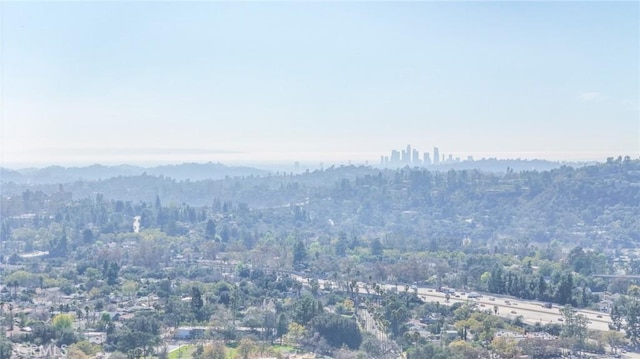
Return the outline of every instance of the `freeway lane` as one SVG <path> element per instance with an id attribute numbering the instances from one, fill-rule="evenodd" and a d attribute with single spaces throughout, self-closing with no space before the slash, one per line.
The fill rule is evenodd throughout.
<path id="1" fill-rule="evenodd" d="M 509 318 L 514 318 L 517 316 L 522 316 L 525 323 L 532 324 L 539 322 L 542 324 L 554 323 L 563 324 L 558 319 L 562 317 L 558 305 L 551 308 L 544 308 L 540 302 L 501 297 L 495 297 L 494 301 L 489 300 L 490 295 L 485 295 L 481 298 L 473 299 L 469 299 L 461 295 L 459 299 L 451 295 L 450 304 L 458 302 L 465 302 L 478 303 L 481 309 L 489 310 L 493 310 L 494 305 L 498 307 L 498 315 Z M 593 330 L 608 331 L 608 324 L 611 322 L 608 314 L 587 310 L 577 310 L 578 313 L 585 315 L 590 322 L 589 329 Z M 442 304 L 446 304 L 445 294 L 436 291 L 430 288 L 420 288 L 418 290 L 418 294 L 424 300 L 437 301 Z M 396 286 L 386 284 L 385 288 L 391 288 Z M 505 301 L 510 303 L 509 305 Z"/>
<path id="2" fill-rule="evenodd" d="M 470 299 L 462 295 L 458 298 L 452 294 L 449 303 L 446 303 L 445 293 L 435 291 L 435 289 L 426 287 L 417 287 L 417 293 L 424 301 L 436 301 L 445 305 L 450 305 L 457 302 L 463 303 L 466 302 L 477 303 L 481 309 L 493 311 L 494 305 L 498 307 L 498 315 L 507 318 L 512 319 L 518 316 L 522 316 L 524 322 L 533 325 L 538 322 L 542 324 L 546 324 L 553 323 L 562 324 L 560 311 L 560 307 L 555 305 L 553 308 L 544 308 L 541 302 L 524 300 L 482 293 L 483 297 L 474 299 Z M 589 321 L 588 327 L 592 330 L 607 331 L 609 330 L 608 326 L 611 321 L 608 313 L 604 313 L 581 309 L 577 309 L 577 313 L 585 315 Z M 387 290 L 404 290 L 404 285 L 386 284 L 382 286 Z M 333 288 L 337 288 L 336 283 L 328 280 L 319 280 L 320 286 L 323 287 L 325 282 L 330 283 Z M 304 283 L 308 283 L 308 280 L 298 275 L 294 275 L 294 278 Z M 365 284 L 360 282 L 358 286 L 361 294 L 365 292 Z M 493 301 L 488 299 L 492 297 L 496 299 Z"/>

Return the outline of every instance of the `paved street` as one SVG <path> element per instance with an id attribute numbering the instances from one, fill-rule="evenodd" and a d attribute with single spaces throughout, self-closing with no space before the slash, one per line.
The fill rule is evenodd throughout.
<path id="1" fill-rule="evenodd" d="M 473 302 L 478 304 L 482 309 L 493 310 L 494 306 L 498 306 L 498 315 L 507 318 L 514 318 L 518 316 L 522 316 L 524 322 L 530 324 L 534 324 L 538 322 L 542 324 L 555 323 L 562 324 L 560 311 L 560 307 L 556 305 L 551 308 L 544 308 L 542 302 L 521 300 L 510 297 L 481 293 L 483 297 L 475 299 L 470 299 L 463 295 L 458 298 L 452 294 L 448 304 L 446 301 L 445 293 L 437 292 L 435 289 L 426 287 L 417 287 L 417 293 L 424 301 L 436 301 L 444 305 L 449 305 L 459 302 Z M 582 309 L 577 309 L 577 312 L 586 316 L 589 321 L 589 329 L 593 330 L 608 331 L 608 325 L 611 321 L 608 313 L 605 313 Z M 387 290 L 395 290 L 397 286 L 399 291 L 404 290 L 404 285 L 399 285 L 387 284 L 383 287 Z M 324 287 L 325 282 L 329 282 L 335 288 L 337 287 L 336 283 L 328 280 L 319 280 L 320 286 Z M 365 293 L 365 283 L 359 283 L 360 293 Z M 307 279 L 296 275 L 292 275 L 298 280 L 307 283 Z M 492 301 L 488 298 L 496 298 Z"/>

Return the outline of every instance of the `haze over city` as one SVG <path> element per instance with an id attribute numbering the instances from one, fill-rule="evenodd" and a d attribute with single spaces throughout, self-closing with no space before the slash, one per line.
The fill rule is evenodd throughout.
<path id="1" fill-rule="evenodd" d="M 426 150 L 435 146 L 458 157 L 537 158 L 556 160 L 600 160 L 611 156 L 640 155 L 639 92 L 639 6 L 637 2 L 345 3 L 196 3 L 102 2 L 34 3 L 2 2 L 2 92 L 1 165 L 66 164 L 213 161 L 244 163 L 267 161 L 368 161 L 376 164 L 381 156 L 409 144 Z"/>
<path id="2" fill-rule="evenodd" d="M 0 359 L 50 358 L 81 359 L 321 359 L 640 358 L 640 1 L 42 1 L 0 1 Z"/>

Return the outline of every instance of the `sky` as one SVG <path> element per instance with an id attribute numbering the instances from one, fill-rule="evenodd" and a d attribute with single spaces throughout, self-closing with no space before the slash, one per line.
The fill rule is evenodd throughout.
<path id="1" fill-rule="evenodd" d="M 110 163 L 209 161 L 379 160 L 380 156 L 410 144 L 424 153 L 438 146 L 441 153 L 464 156 L 510 158 L 542 158 L 556 160 L 602 160 L 617 155 L 640 157 L 640 3 L 636 2 L 145 2 L 1 2 L 0 7 L 0 163 L 7 167 L 31 164 Z"/>

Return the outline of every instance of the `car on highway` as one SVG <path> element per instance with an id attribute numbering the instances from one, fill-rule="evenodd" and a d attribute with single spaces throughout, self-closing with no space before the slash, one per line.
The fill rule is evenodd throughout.
<path id="1" fill-rule="evenodd" d="M 470 292 L 467 296 L 467 297 L 472 299 L 476 298 L 480 298 L 483 296 L 476 292 Z"/>
<path id="2" fill-rule="evenodd" d="M 597 315 L 597 318 L 601 318 L 604 316 L 600 315 Z"/>
<path id="3" fill-rule="evenodd" d="M 564 320 L 563 318 L 558 318 L 557 320 L 561 322 L 565 321 Z"/>
<path id="4" fill-rule="evenodd" d="M 517 314 L 518 313 L 514 310 L 513 310 L 509 313 L 513 314 Z"/>

